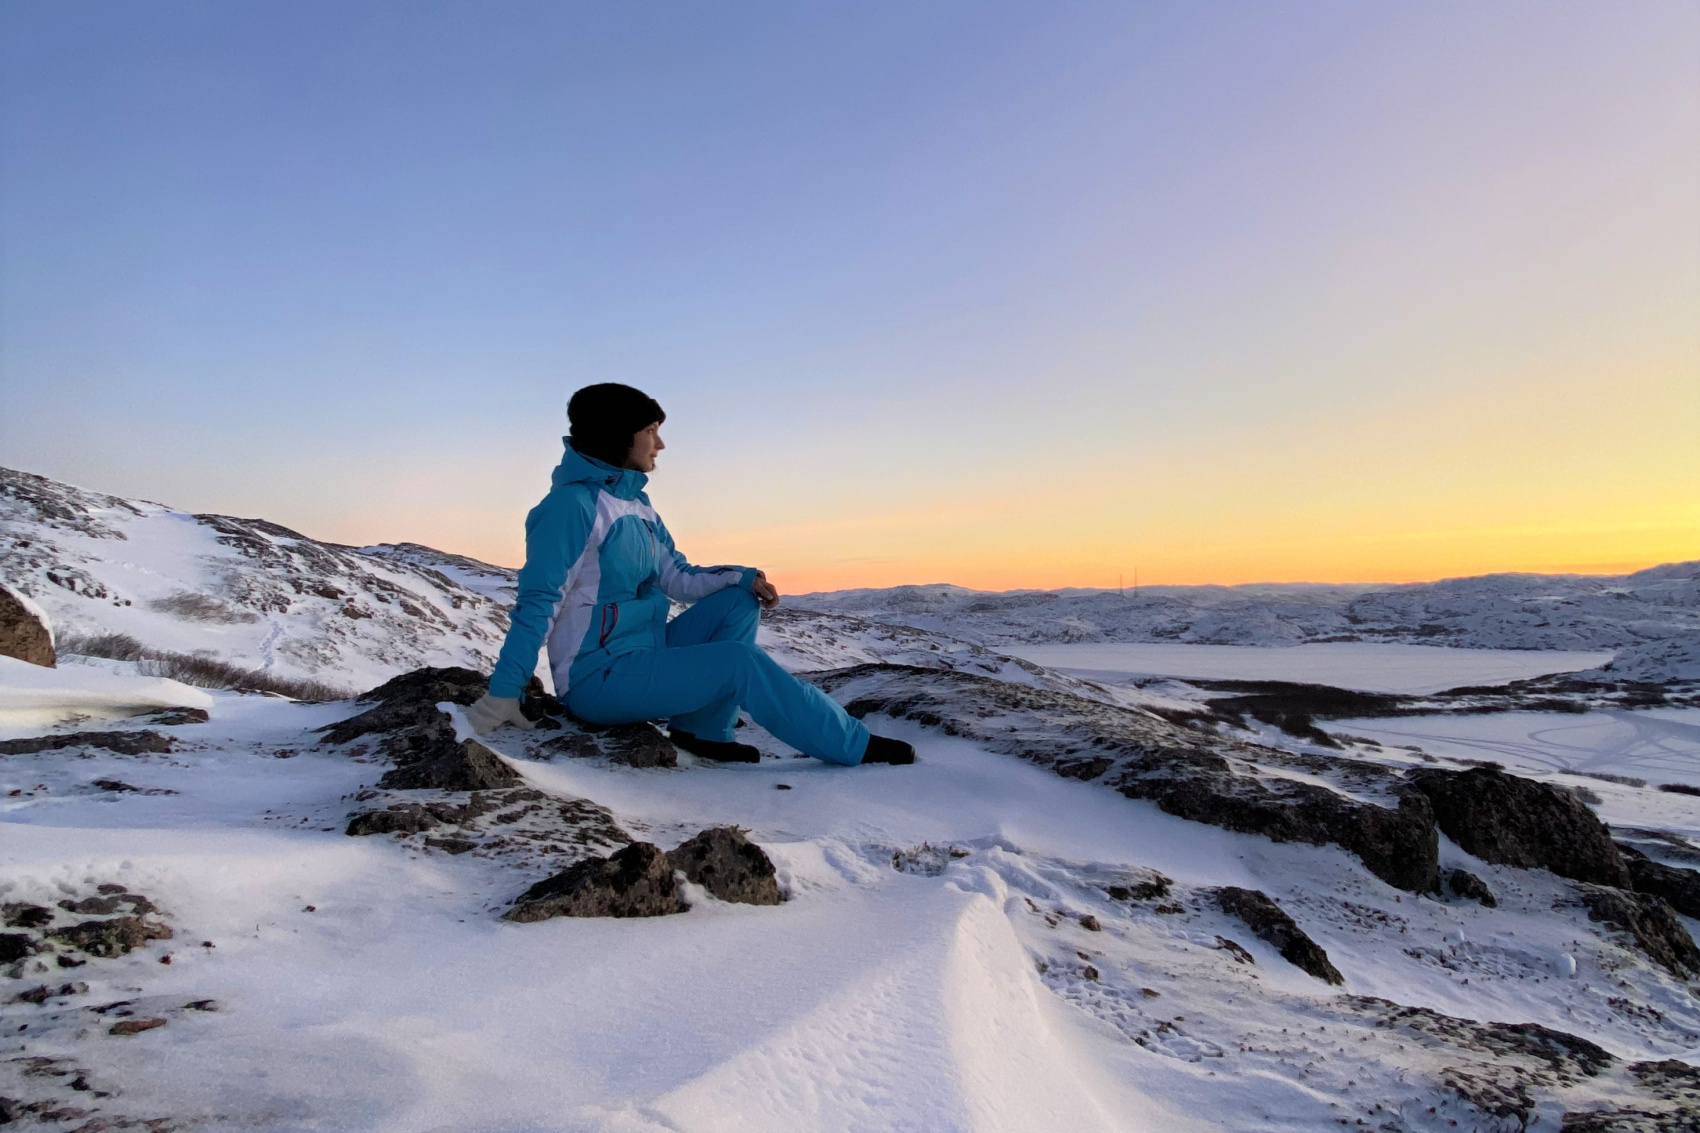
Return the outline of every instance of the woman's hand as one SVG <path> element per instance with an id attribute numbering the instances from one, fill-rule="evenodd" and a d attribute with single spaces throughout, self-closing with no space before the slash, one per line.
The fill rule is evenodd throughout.
<path id="1" fill-rule="evenodd" d="M 750 591 L 758 600 L 763 609 L 773 609 L 779 604 L 780 596 L 776 588 L 767 580 L 764 572 L 758 569 Z"/>

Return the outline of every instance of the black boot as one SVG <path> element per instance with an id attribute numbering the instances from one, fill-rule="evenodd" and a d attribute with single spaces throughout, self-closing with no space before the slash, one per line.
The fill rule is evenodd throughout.
<path id="1" fill-rule="evenodd" d="M 870 734 L 868 745 L 861 762 L 865 764 L 872 763 L 880 763 L 896 765 L 914 764 L 916 756 L 914 748 L 906 742 Z"/>
<path id="2" fill-rule="evenodd" d="M 691 733 L 674 728 L 669 730 L 669 738 L 678 747 L 697 756 L 721 762 L 750 763 L 759 763 L 761 758 L 760 751 L 752 745 L 731 742 L 702 739 Z"/>

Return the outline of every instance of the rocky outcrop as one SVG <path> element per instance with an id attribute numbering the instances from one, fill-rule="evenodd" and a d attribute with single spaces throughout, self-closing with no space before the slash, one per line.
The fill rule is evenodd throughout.
<path id="1" fill-rule="evenodd" d="M 484 694 L 488 678 L 472 670 L 452 667 L 420 669 L 399 676 L 361 695 L 358 701 L 378 703 L 362 713 L 320 729 L 327 743 L 342 744 L 375 733 L 384 735 L 379 747 L 397 764 L 378 781 L 382 789 L 430 789 L 469 791 L 518 786 L 523 779 L 491 749 L 474 739 L 458 740 L 452 723 L 436 705 L 443 701 L 467 706 Z"/>
<path id="2" fill-rule="evenodd" d="M 401 729 L 386 736 L 380 747 L 397 765 L 378 780 L 380 789 L 435 789 L 451 791 L 473 791 L 516 786 L 523 782 L 521 776 L 492 750 L 475 740 L 457 740 L 453 723 L 439 713 L 435 720 Z"/>
<path id="3" fill-rule="evenodd" d="M 1295 755 L 1180 726 L 1147 714 L 1056 691 L 1007 683 L 965 673 L 886 665 L 863 665 L 808 677 L 844 703 L 853 716 L 884 713 L 972 739 L 987 748 L 1025 758 L 1064 776 L 1100 782 L 1131 798 L 1148 799 L 1173 815 L 1279 841 L 1342 845 L 1388 884 L 1415 893 L 1438 889 L 1438 841 L 1427 796 L 1411 791 L 1394 771 L 1358 760 L 1318 755 Z M 1350 795 L 1315 782 L 1331 778 L 1352 789 Z M 1385 806 L 1352 796 L 1379 796 Z"/>
<path id="4" fill-rule="evenodd" d="M 56 659 L 53 635 L 45 617 L 32 603 L 4 584 L 0 582 L 0 656 L 12 657 L 38 666 L 55 667 Z"/>
<path id="5" fill-rule="evenodd" d="M 82 732 L 0 741 L 0 755 L 24 755 L 75 747 L 94 747 L 122 755 L 165 754 L 173 751 L 173 740 L 151 729 L 134 731 Z"/>
<path id="6" fill-rule="evenodd" d="M 504 915 L 504 919 L 526 924 L 559 916 L 590 917 L 649 917 L 681 912 L 687 908 L 675 882 L 674 868 L 665 853 L 651 843 L 635 842 L 607 858 L 582 861 L 528 889 Z"/>
<path id="7" fill-rule="evenodd" d="M 170 940 L 174 934 L 168 926 L 135 915 L 81 922 L 77 924 L 51 930 L 47 935 L 58 942 L 96 957 L 112 957 L 125 954 L 154 940 Z"/>
<path id="8" fill-rule="evenodd" d="M 1483 880 L 1474 874 L 1462 869 L 1453 869 L 1446 872 L 1444 880 L 1444 887 L 1448 895 L 1474 900 L 1486 907 L 1492 908 L 1497 907 L 1498 902 L 1491 890 Z"/>
<path id="9" fill-rule="evenodd" d="M 736 827 L 706 829 L 673 851 L 665 853 L 650 843 L 635 842 L 606 858 L 582 861 L 530 888 L 511 907 L 503 919 L 526 923 L 562 916 L 589 917 L 643 917 L 682 912 L 689 908 L 674 879 L 676 872 L 723 901 L 771 906 L 783 902 L 772 861 Z"/>
<path id="10" fill-rule="evenodd" d="M 1677 912 L 1685 916 L 1700 919 L 1700 871 L 1656 862 L 1637 849 L 1619 841 L 1617 845 L 1627 865 L 1633 892 L 1663 898 Z"/>
<path id="11" fill-rule="evenodd" d="M 436 705 L 441 702 L 470 705 L 486 692 L 488 677 L 464 667 L 414 669 L 358 696 L 357 703 L 376 703 L 373 708 L 320 729 L 326 743 L 345 744 L 368 734 L 391 732 L 412 726 L 427 724 L 442 717 Z"/>
<path id="12" fill-rule="evenodd" d="M 1257 936 L 1276 949 L 1286 960 L 1315 978 L 1334 985 L 1342 984 L 1345 979 L 1329 959 L 1326 952 L 1307 935 L 1286 912 L 1263 892 L 1236 887 L 1224 887 L 1217 891 L 1217 901 L 1223 911 L 1241 920 Z"/>
<path id="13" fill-rule="evenodd" d="M 1667 903 L 1657 896 L 1639 894 L 1604 886 L 1585 884 L 1581 886 L 1583 902 L 1589 910 L 1590 919 L 1607 924 L 1630 934 L 1639 948 L 1651 959 L 1679 978 L 1700 975 L 1700 949 Z"/>
<path id="14" fill-rule="evenodd" d="M 435 788 L 453 790 L 476 790 L 515 785 L 521 780 L 489 748 L 475 740 L 455 741 L 452 726 L 437 705 L 444 702 L 468 706 L 487 691 L 488 676 L 467 668 L 422 668 L 399 676 L 359 696 L 358 701 L 374 705 L 358 714 L 320 729 L 326 743 L 345 744 L 374 733 L 385 736 L 380 746 L 399 766 L 379 783 L 387 789 Z M 602 727 L 577 720 L 533 677 L 522 702 L 522 711 L 544 734 L 559 733 L 529 745 L 527 754 L 533 758 L 603 756 L 614 762 L 636 767 L 676 767 L 678 754 L 669 740 L 648 723 Z"/>
<path id="15" fill-rule="evenodd" d="M 778 886 L 774 865 L 761 848 L 748 841 L 743 831 L 733 827 L 717 827 L 703 831 L 668 854 L 670 861 L 690 882 L 700 885 L 719 900 L 759 905 L 778 905 L 784 900 Z"/>
<path id="16" fill-rule="evenodd" d="M 1421 770 L 1410 775 L 1411 784 L 1430 800 L 1439 829 L 1469 853 L 1487 862 L 1524 868 L 1542 868 L 1574 880 L 1622 888 L 1629 886 L 1629 874 L 1607 828 L 1572 792 L 1483 766 L 1465 771 Z"/>
<path id="17" fill-rule="evenodd" d="M 562 733 L 528 748 L 528 756 L 548 760 L 560 755 L 575 758 L 605 758 L 614 763 L 637 768 L 677 767 L 677 750 L 671 741 L 654 726 L 646 723 L 600 726 L 577 720 L 564 722 Z"/>

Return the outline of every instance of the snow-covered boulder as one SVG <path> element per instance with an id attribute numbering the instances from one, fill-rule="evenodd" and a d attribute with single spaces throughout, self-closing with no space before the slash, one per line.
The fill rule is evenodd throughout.
<path id="1" fill-rule="evenodd" d="M 40 666 L 52 667 L 56 665 L 54 638 L 47 615 L 32 600 L 0 582 L 0 654 Z"/>

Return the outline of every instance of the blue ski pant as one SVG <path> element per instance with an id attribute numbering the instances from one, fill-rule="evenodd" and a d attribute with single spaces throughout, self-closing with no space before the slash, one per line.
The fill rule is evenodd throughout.
<path id="1" fill-rule="evenodd" d="M 671 726 L 708 740 L 733 742 L 739 707 L 777 738 L 804 753 L 827 762 L 849 765 L 860 763 L 869 739 L 865 726 L 817 688 L 789 674 L 754 643 L 761 610 L 756 597 L 734 586 L 702 598 L 666 626 L 666 648 L 631 651 L 615 657 L 603 670 L 573 682 L 566 701 L 573 714 L 593 723 L 614 724 L 670 718 Z"/>

